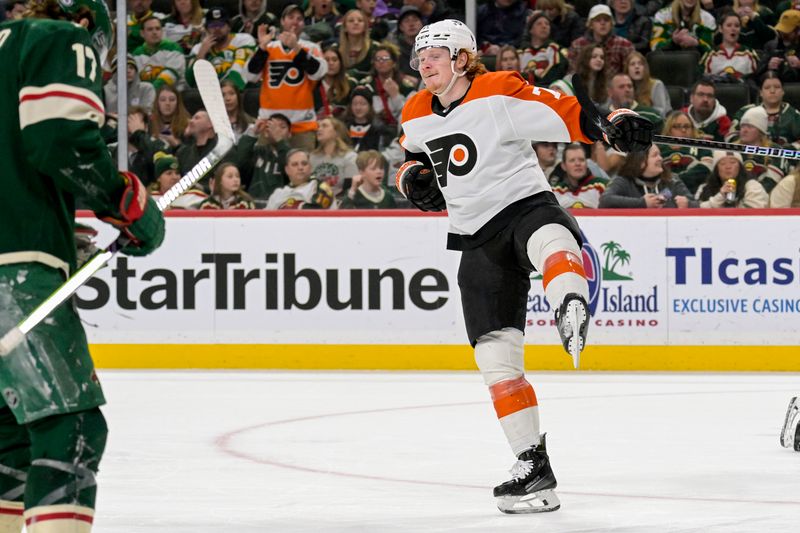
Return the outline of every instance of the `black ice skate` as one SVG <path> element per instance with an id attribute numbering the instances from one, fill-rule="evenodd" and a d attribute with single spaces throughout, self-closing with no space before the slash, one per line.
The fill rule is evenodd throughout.
<path id="1" fill-rule="evenodd" d="M 798 402 L 798 397 L 793 397 L 790 401 L 787 411 L 783 428 L 781 432 L 780 439 L 781 445 L 787 448 L 792 448 L 796 451 L 800 451 L 800 402 Z"/>
<path id="2" fill-rule="evenodd" d="M 514 514 L 548 512 L 560 509 L 560 502 L 554 491 L 557 485 L 546 450 L 545 435 L 541 435 L 541 444 L 534 449 L 526 450 L 520 454 L 517 463 L 511 468 L 512 479 L 494 488 L 494 495 L 497 499 L 498 509 L 505 513 Z"/>
<path id="3" fill-rule="evenodd" d="M 575 293 L 570 293 L 565 296 L 559 309 L 555 311 L 556 324 L 565 350 L 572 356 L 575 369 L 579 367 L 580 354 L 586 343 L 590 316 L 587 302 L 582 296 Z"/>

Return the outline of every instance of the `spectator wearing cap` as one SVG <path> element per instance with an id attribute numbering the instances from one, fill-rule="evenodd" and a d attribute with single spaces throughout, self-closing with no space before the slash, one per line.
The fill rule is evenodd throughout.
<path id="1" fill-rule="evenodd" d="M 261 79 L 259 118 L 267 118 L 276 113 L 283 114 L 292 122 L 292 146 L 310 149 L 315 146 L 315 138 L 318 127 L 314 102 L 314 88 L 317 82 L 325 76 L 328 66 L 318 45 L 300 38 L 304 28 L 303 11 L 295 4 L 290 4 L 283 11 L 280 21 L 281 29 L 279 35 L 262 24 L 258 29 L 258 49 L 248 63 L 247 68 L 250 79 Z"/>
<path id="2" fill-rule="evenodd" d="M 240 0 L 240 7 L 239 14 L 232 18 L 231 23 L 231 32 L 245 33 L 249 34 L 255 39 L 257 39 L 257 30 L 259 25 L 264 24 L 270 27 L 278 25 L 277 17 L 271 13 L 267 11 L 267 0 Z"/>
<path id="3" fill-rule="evenodd" d="M 575 40 L 569 48 L 569 59 L 573 71 L 577 69 L 577 59 L 583 49 L 596 46 L 602 47 L 605 53 L 606 73 L 610 76 L 622 71 L 625 59 L 630 52 L 634 50 L 632 43 L 627 39 L 613 34 L 613 18 L 610 8 L 602 3 L 592 7 L 587 18 L 587 31 L 585 35 Z"/>
<path id="4" fill-rule="evenodd" d="M 399 51 L 398 65 L 401 72 L 405 75 L 413 77 L 420 81 L 421 77 L 419 72 L 410 67 L 410 63 L 413 52 L 415 40 L 417 35 L 423 26 L 421 11 L 417 7 L 410 5 L 406 5 L 401 8 L 397 21 L 397 27 L 395 31 L 390 33 L 388 40 L 397 46 Z"/>
<path id="5" fill-rule="evenodd" d="M 769 196 L 760 183 L 749 176 L 745 168 L 741 155 L 737 152 L 714 150 L 712 171 L 705 183 L 700 185 L 697 191 L 696 197 L 700 202 L 700 207 L 707 208 L 739 207 L 750 208 L 767 208 L 769 203 Z"/>
<path id="6" fill-rule="evenodd" d="M 155 12 L 151 10 L 152 0 L 128 0 L 127 31 L 127 46 L 128 50 L 134 50 L 144 42 L 141 32 L 141 21 L 149 17 L 154 16 L 160 19 L 166 18 L 165 13 Z"/>
<path id="7" fill-rule="evenodd" d="M 348 74 L 343 67 L 342 57 L 339 48 L 333 44 L 323 49 L 323 55 L 328 67 L 327 71 L 323 79 L 314 87 L 314 104 L 318 121 L 329 116 L 341 118 L 344 114 L 350 101 L 351 90 L 358 85 L 358 80 Z"/>
<path id="8" fill-rule="evenodd" d="M 158 200 L 162 196 L 176 184 L 181 178 L 178 161 L 176 157 L 163 152 L 160 152 L 154 155 L 154 163 L 156 178 L 154 182 L 147 188 L 154 200 Z M 193 186 L 170 203 L 169 209 L 197 209 L 202 202 L 207 198 L 207 194 L 198 188 Z"/>
<path id="9" fill-rule="evenodd" d="M 476 35 L 478 47 L 486 55 L 496 55 L 501 45 L 510 45 L 520 48 L 527 19 L 530 14 L 527 3 L 521 0 L 493 0 L 479 6 L 477 12 L 477 30 Z"/>
<path id="10" fill-rule="evenodd" d="M 790 8 L 782 13 L 778 23 L 774 27 L 777 34 L 776 38 L 765 44 L 757 72 L 758 77 L 762 76 L 767 70 L 773 70 L 777 72 L 780 79 L 783 83 L 800 82 L 800 57 L 798 57 L 798 50 L 800 43 L 798 28 L 800 28 L 800 10 Z"/>
<path id="11" fill-rule="evenodd" d="M 213 7 L 206 13 L 206 27 L 207 35 L 201 42 L 194 46 L 190 54 L 186 76 L 187 83 L 191 86 L 196 86 L 192 69 L 195 60 L 204 59 L 212 63 L 220 79 L 231 79 L 241 91 L 246 85 L 245 66 L 252 55 L 256 45 L 254 38 L 249 33 L 232 33 L 229 16 L 225 9 L 220 7 Z"/>
<path id="12" fill-rule="evenodd" d="M 647 14 L 644 5 L 637 3 L 633 0 L 609 0 L 609 6 L 611 7 L 614 17 L 614 21 L 613 30 L 615 35 L 628 39 L 632 43 L 635 50 L 645 55 L 650 51 L 650 39 L 652 31 L 652 20 Z"/>
<path id="13" fill-rule="evenodd" d="M 172 0 L 172 9 L 170 13 L 163 21 L 165 38 L 179 44 L 185 56 L 189 54 L 194 45 L 200 42 L 203 36 L 204 12 L 200 4 L 200 0 Z"/>
<path id="14" fill-rule="evenodd" d="M 695 50 L 702 54 L 712 49 L 713 43 L 713 34 L 716 28 L 716 23 L 712 14 L 700 8 L 700 0 L 673 0 L 671 5 L 660 10 L 654 15 L 653 32 L 650 41 L 650 45 L 653 50 L 671 51 L 678 50 Z"/>
<path id="15" fill-rule="evenodd" d="M 739 124 L 744 113 L 755 107 L 762 107 L 766 112 L 768 119 L 768 137 L 777 144 L 789 148 L 800 149 L 800 111 L 787 102 L 783 101 L 784 94 L 783 85 L 776 71 L 767 71 L 760 81 L 760 103 L 746 105 L 736 113 L 732 122 L 730 132 L 726 139 L 732 138 L 738 132 Z"/>
<path id="16" fill-rule="evenodd" d="M 731 142 L 747 145 L 767 148 L 780 149 L 781 147 L 768 138 L 768 116 L 766 110 L 760 106 L 755 106 L 744 112 L 739 123 L 739 131 L 732 137 Z M 781 158 L 750 154 L 745 154 L 742 159 L 746 171 L 761 184 L 768 193 L 782 180 L 789 170 L 789 160 Z"/>
<path id="17" fill-rule="evenodd" d="M 183 78 L 186 68 L 186 59 L 182 49 L 177 43 L 163 38 L 162 21 L 156 17 L 150 16 L 141 20 L 141 34 L 144 40 L 143 44 L 132 51 L 132 55 L 136 63 L 139 76 L 142 81 L 152 84 L 157 89 L 163 84 L 176 86 L 180 91 L 185 84 Z"/>
<path id="18" fill-rule="evenodd" d="M 349 105 L 343 119 L 343 121 L 347 127 L 351 143 L 356 152 L 367 150 L 383 150 L 388 146 L 396 133 L 396 128 L 388 128 L 381 122 L 376 119 L 372 103 L 374 94 L 370 88 L 365 86 L 358 86 L 351 92 Z"/>
<path id="19" fill-rule="evenodd" d="M 156 90 L 152 84 L 148 83 L 144 83 L 139 79 L 138 70 L 135 59 L 132 55 L 128 54 L 126 63 L 127 95 L 127 104 L 129 108 L 132 106 L 141 106 L 146 109 L 150 109 L 153 105 L 156 95 Z M 106 110 L 115 113 L 118 108 L 118 94 L 116 70 L 117 66 L 116 61 L 116 57 L 112 61 L 112 76 L 104 86 L 105 104 Z"/>
<path id="20" fill-rule="evenodd" d="M 522 52 L 520 56 L 521 70 L 530 83 L 540 86 L 547 86 L 566 75 L 569 66 L 567 56 L 567 50 L 551 39 L 551 31 L 552 25 L 549 19 L 542 11 L 533 13 L 528 23 L 529 44 Z"/>
<path id="21" fill-rule="evenodd" d="M 243 186 L 254 200 L 257 206 L 264 207 L 272 192 L 288 184 L 286 177 L 283 171 L 287 154 L 291 148 L 289 142 L 291 135 L 291 124 L 288 118 L 284 115 L 277 113 L 266 119 L 260 119 L 248 128 L 235 148 L 231 160 L 236 163 L 241 172 Z"/>

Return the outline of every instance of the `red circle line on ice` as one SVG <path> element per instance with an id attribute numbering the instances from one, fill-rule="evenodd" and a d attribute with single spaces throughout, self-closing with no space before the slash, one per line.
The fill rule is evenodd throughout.
<path id="1" fill-rule="evenodd" d="M 258 456 L 235 449 L 232 441 L 239 435 L 264 428 L 330 418 L 402 411 L 457 407 L 476 405 L 485 405 L 484 401 L 447 403 L 348 411 L 311 415 L 267 422 L 247 426 L 224 433 L 214 439 L 215 447 L 227 455 L 253 463 L 310 473 L 330 475 L 347 478 L 431 486 L 449 487 L 490 491 L 492 487 L 488 486 L 416 479 L 408 479 L 385 476 L 362 474 L 296 465 Z M 800 506 L 800 501 L 739 499 L 724 497 L 697 497 L 611 493 L 599 492 L 564 491 L 559 489 L 559 494 L 579 496 L 667 501 L 684 501 L 738 504 L 756 504 Z M 551 397 L 547 400 L 583 400 L 595 398 L 687 395 L 702 394 L 777 392 L 776 390 L 764 391 L 747 390 L 733 391 L 718 391 L 695 391 L 660 393 L 638 393 L 614 395 Z"/>

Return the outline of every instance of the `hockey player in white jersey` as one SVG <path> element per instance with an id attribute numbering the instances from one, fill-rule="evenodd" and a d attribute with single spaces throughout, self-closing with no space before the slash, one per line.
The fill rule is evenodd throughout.
<path id="1" fill-rule="evenodd" d="M 488 72 L 478 60 L 474 35 L 465 24 L 454 20 L 445 20 L 424 27 L 416 38 L 411 66 L 419 70 L 426 87 L 407 101 L 402 113 L 403 136 L 400 141 L 406 152 L 406 161 L 396 173 L 397 188 L 418 208 L 425 211 L 448 211 L 449 225 L 448 248 L 462 251 L 458 279 L 468 337 L 508 442 L 518 459 L 511 472 L 513 479 L 493 489 L 501 511 L 511 513 L 554 511 L 561 506 L 555 492 L 556 482 L 540 430 L 536 394 L 524 375 L 523 340 L 531 272 L 535 269 L 542 274 L 546 298 L 554 310 L 560 338 L 577 369 L 589 326 L 588 287 L 581 258 L 581 236 L 576 220 L 558 204 L 538 163 L 530 141 L 581 142 L 604 140 L 622 152 L 645 151 L 652 143 L 652 124 L 631 110 L 618 110 L 606 120 L 593 107 L 584 111 L 576 98 L 528 85 L 517 72 Z"/>

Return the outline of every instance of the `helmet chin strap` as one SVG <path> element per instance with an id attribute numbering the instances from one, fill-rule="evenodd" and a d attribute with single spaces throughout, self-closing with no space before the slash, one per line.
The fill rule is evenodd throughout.
<path id="1" fill-rule="evenodd" d="M 455 68 L 455 60 L 451 60 L 451 71 L 453 74 L 450 81 L 447 86 L 443 91 L 437 92 L 432 92 L 437 96 L 442 97 L 446 95 L 453 87 L 458 79 L 466 75 L 466 71 L 460 73 L 456 73 Z"/>

